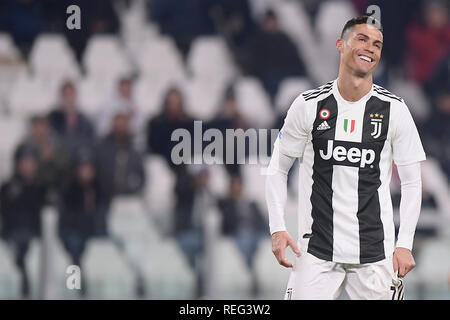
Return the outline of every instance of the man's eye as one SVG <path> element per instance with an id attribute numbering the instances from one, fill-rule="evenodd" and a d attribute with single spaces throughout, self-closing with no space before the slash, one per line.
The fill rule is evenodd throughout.
<path id="1" fill-rule="evenodd" d="M 363 42 L 367 41 L 363 38 L 358 39 L 361 41 L 365 41 Z"/>

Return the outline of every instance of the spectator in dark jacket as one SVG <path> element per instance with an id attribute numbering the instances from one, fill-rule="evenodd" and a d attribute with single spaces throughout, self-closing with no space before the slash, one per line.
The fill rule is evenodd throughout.
<path id="1" fill-rule="evenodd" d="M 171 137 L 174 130 L 179 129 L 186 129 L 193 135 L 193 120 L 186 112 L 184 106 L 183 94 L 176 88 L 170 88 L 167 93 L 164 100 L 161 113 L 157 116 L 149 121 L 147 128 L 147 148 L 149 152 L 161 155 L 166 159 L 168 164 L 176 171 L 183 166 L 175 166 L 172 161 L 171 156 L 172 149 L 178 142 L 171 141 Z"/>
<path id="2" fill-rule="evenodd" d="M 241 129 L 245 131 L 249 129 L 249 125 L 238 109 L 238 103 L 235 95 L 231 87 L 226 93 L 218 113 L 207 125 L 208 128 L 219 129 L 225 138 L 227 129 Z M 233 143 L 234 151 L 234 158 L 233 163 L 226 163 L 227 151 L 232 146 L 224 146 L 222 160 L 225 165 L 225 167 L 230 175 L 240 175 L 240 166 L 238 163 L 238 154 L 237 150 L 238 144 L 238 140 L 236 136 L 234 139 L 225 143 Z M 245 156 L 248 156 L 248 146 L 246 140 L 246 151 Z"/>
<path id="3" fill-rule="evenodd" d="M 427 153 L 431 156 L 435 157 L 440 163 L 450 182 L 450 125 L 449 127 L 450 119 L 450 82 L 447 87 L 442 89 L 437 93 L 434 101 L 435 109 L 423 126 L 421 132 L 424 142 L 423 144 Z"/>
<path id="4" fill-rule="evenodd" d="M 246 72 L 258 77 L 262 82 L 269 94 L 273 99 L 277 92 L 280 82 L 285 78 L 291 76 L 302 76 L 306 75 L 306 70 L 296 47 L 286 34 L 282 32 L 279 28 L 277 17 L 273 11 L 269 10 L 262 19 L 261 27 L 249 40 L 245 46 L 245 56 L 243 56 L 241 61 Z"/>
<path id="5" fill-rule="evenodd" d="M 89 120 L 79 109 L 77 102 L 77 93 L 76 88 L 73 82 L 67 81 L 62 84 L 60 96 L 60 105 L 48 115 L 49 123 L 52 128 L 59 136 L 69 151 L 72 157 L 83 147 L 91 144 L 94 136 L 93 128 Z"/>
<path id="6" fill-rule="evenodd" d="M 49 201 L 53 202 L 57 200 L 58 191 L 63 188 L 67 180 L 68 167 L 70 159 L 69 154 L 65 146 L 61 142 L 59 138 L 53 132 L 50 127 L 47 117 L 43 116 L 34 116 L 31 120 L 31 128 L 30 133 L 19 145 L 16 150 L 16 153 L 25 148 L 34 149 L 38 157 L 37 182 L 47 189 L 47 196 Z"/>
<path id="7" fill-rule="evenodd" d="M 74 165 L 73 176 L 68 188 L 63 193 L 60 209 L 59 226 L 59 233 L 65 247 L 72 257 L 73 264 L 80 265 L 81 258 L 85 248 L 85 245 L 89 238 L 97 234 L 98 225 L 103 225 L 98 220 L 104 207 L 103 206 L 103 197 L 100 190 L 96 176 L 96 172 L 92 158 L 89 153 L 80 152 Z"/>
<path id="8" fill-rule="evenodd" d="M 29 296 L 29 289 L 28 276 L 25 266 L 25 257 L 30 243 L 33 238 L 40 236 L 40 215 L 45 199 L 45 189 L 37 183 L 37 156 L 33 149 L 27 148 L 23 148 L 15 154 L 15 168 L 13 177 L 1 187 L 0 192 L 2 236 L 10 246 L 14 254 L 17 265 L 22 275 L 22 296 Z"/>
<path id="9" fill-rule="evenodd" d="M 249 267 L 252 267 L 252 261 L 258 247 L 258 244 L 262 237 L 269 234 L 262 214 L 256 203 L 246 198 L 242 195 L 242 182 L 240 178 L 236 176 L 231 179 L 229 195 L 226 198 L 220 199 L 218 203 L 222 213 L 222 231 L 224 235 L 234 238 Z"/>
<path id="10" fill-rule="evenodd" d="M 246 198 L 242 195 L 242 182 L 240 178 L 236 176 L 231 179 L 229 195 L 225 198 L 219 199 L 218 204 L 222 214 L 222 229 L 223 235 L 230 237 L 234 239 L 250 270 L 254 267 L 253 260 L 260 241 L 269 234 L 262 214 L 256 203 Z M 257 296 L 258 292 L 257 278 L 253 276 L 252 286 L 253 294 Z M 254 269 L 250 274 L 255 275 Z"/>
<path id="11" fill-rule="evenodd" d="M 113 119 L 112 129 L 111 133 L 102 140 L 95 149 L 96 167 L 101 191 L 105 198 L 105 206 L 108 207 L 110 202 L 115 195 L 136 194 L 142 190 L 145 184 L 145 175 L 142 157 L 140 153 L 134 148 L 132 136 L 129 129 L 130 119 L 130 114 L 125 110 L 121 112 L 116 113 Z M 106 224 L 103 231 L 106 233 Z"/>

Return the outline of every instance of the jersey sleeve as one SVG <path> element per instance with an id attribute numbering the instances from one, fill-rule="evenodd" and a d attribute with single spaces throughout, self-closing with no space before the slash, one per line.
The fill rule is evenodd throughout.
<path id="1" fill-rule="evenodd" d="M 407 165 L 416 162 L 424 161 L 426 157 L 421 141 L 420 137 L 412 116 L 408 108 L 405 103 L 400 103 L 394 115 L 393 131 L 392 141 L 393 159 L 396 165 Z"/>
<path id="2" fill-rule="evenodd" d="M 278 136 L 280 152 L 288 156 L 297 158 L 302 157 L 308 138 L 309 134 L 307 122 L 308 117 L 306 107 L 306 103 L 301 95 L 295 99 L 289 109 L 282 128 Z"/>

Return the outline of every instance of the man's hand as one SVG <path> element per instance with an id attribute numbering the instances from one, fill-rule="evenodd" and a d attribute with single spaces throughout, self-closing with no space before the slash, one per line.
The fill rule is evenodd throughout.
<path id="1" fill-rule="evenodd" d="M 285 250 L 287 246 L 290 246 L 296 255 L 298 256 L 301 254 L 294 241 L 291 237 L 287 231 L 279 231 L 272 234 L 272 251 L 279 263 L 281 265 L 285 267 L 292 267 L 293 265 L 286 259 L 285 254 Z"/>
<path id="2" fill-rule="evenodd" d="M 403 277 L 416 266 L 415 261 L 410 250 L 405 248 L 397 247 L 394 252 L 393 259 L 394 272 L 398 271 L 398 276 Z"/>

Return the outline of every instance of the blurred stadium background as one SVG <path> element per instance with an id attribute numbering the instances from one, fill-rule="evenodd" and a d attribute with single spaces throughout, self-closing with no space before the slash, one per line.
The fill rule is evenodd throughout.
<path id="1" fill-rule="evenodd" d="M 384 35 L 383 59 L 375 74 L 375 82 L 404 98 L 417 123 L 428 158 L 423 165 L 423 208 L 416 233 L 414 255 L 418 266 L 406 277 L 406 299 L 450 299 L 450 42 L 449 1 L 401 0 L 392 1 L 260 0 L 98 0 L 92 1 L 40 0 L 0 0 L 0 177 L 1 181 L 0 298 L 5 299 L 279 299 L 283 297 L 289 271 L 279 266 L 272 254 L 264 195 L 264 179 L 259 170 L 262 165 L 174 165 L 170 160 L 170 133 L 177 128 L 192 130 L 192 120 L 202 120 L 204 128 L 280 129 L 288 107 L 295 96 L 337 77 L 338 59 L 335 43 L 344 24 L 350 18 L 365 13 L 368 6 L 374 4 L 380 6 Z M 286 217 L 290 233 L 296 237 L 297 176 L 294 168 L 290 175 Z M 66 285 L 68 265 L 81 266 L 82 290 L 69 290 Z M 75 3 L 81 8 L 81 30 L 68 30 L 66 7 Z M 392 183 L 393 202 L 396 209 L 399 204 L 399 180 L 394 169 Z M 247 151 L 247 159 L 257 156 Z"/>

